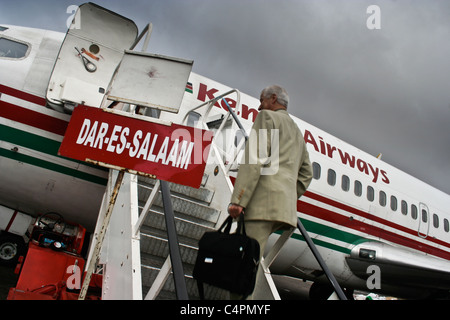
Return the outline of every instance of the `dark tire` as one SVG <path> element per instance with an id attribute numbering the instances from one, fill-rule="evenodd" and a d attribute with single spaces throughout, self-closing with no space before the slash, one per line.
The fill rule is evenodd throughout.
<path id="1" fill-rule="evenodd" d="M 4 235 L 0 237 L 0 264 L 7 266 L 12 266 L 16 265 L 19 257 L 24 253 L 25 249 L 25 245 L 24 241 L 21 237 L 10 235 Z"/>

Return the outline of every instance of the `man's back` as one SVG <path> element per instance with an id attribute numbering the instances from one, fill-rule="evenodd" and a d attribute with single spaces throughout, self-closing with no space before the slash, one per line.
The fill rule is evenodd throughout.
<path id="1" fill-rule="evenodd" d="M 285 110 L 262 110 L 256 118 L 251 135 L 246 148 L 246 155 L 255 145 L 260 146 L 255 138 L 264 136 L 267 129 L 268 143 L 268 156 L 270 160 L 269 166 L 253 162 L 251 156 L 248 162 L 241 164 L 235 184 L 235 190 L 231 199 L 231 203 L 240 203 L 245 209 L 245 220 L 266 220 L 283 222 L 293 226 L 297 224 L 296 209 L 297 199 L 304 193 L 312 175 L 309 157 L 302 134 L 297 126 Z M 264 152 L 257 147 L 259 156 L 264 156 Z"/>

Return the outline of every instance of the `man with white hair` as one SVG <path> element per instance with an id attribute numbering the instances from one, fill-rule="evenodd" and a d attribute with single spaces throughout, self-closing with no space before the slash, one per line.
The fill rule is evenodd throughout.
<path id="1" fill-rule="evenodd" d="M 308 153 L 303 136 L 298 127 L 287 112 L 289 97 L 285 89 L 279 86 L 274 85 L 266 88 L 261 92 L 259 113 L 256 118 L 248 141 L 246 145 L 244 161 L 240 165 L 228 211 L 233 218 L 237 218 L 244 213 L 246 233 L 250 237 L 255 239 L 260 243 L 261 257 L 270 234 L 280 229 L 286 229 L 297 226 L 297 201 L 305 192 L 312 178 L 312 168 Z"/>

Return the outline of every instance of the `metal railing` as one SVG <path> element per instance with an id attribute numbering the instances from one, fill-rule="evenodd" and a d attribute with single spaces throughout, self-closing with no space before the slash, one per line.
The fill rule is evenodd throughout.
<path id="1" fill-rule="evenodd" d="M 340 300 L 347 300 L 347 298 L 339 284 L 321 256 L 312 240 L 298 217 L 297 226 L 312 252 L 322 269 L 325 273 L 334 290 L 338 296 Z"/>
<path id="2" fill-rule="evenodd" d="M 217 160 L 217 164 L 224 173 L 229 190 L 232 192 L 234 188 L 229 177 L 229 172 L 233 164 L 237 162 L 237 158 L 240 151 L 245 147 L 245 142 L 248 138 L 246 132 L 241 123 L 225 99 L 226 96 L 236 93 L 236 110 L 239 110 L 240 106 L 240 93 L 237 89 L 233 89 L 215 98 L 205 102 L 187 111 L 181 123 L 185 124 L 187 119 L 191 113 L 196 111 L 201 108 L 206 106 L 206 110 L 202 116 L 200 113 L 201 119 L 200 123 L 201 129 L 210 130 L 205 119 L 207 119 L 215 103 L 221 100 L 224 101 L 229 111 L 222 121 L 215 133 L 215 138 L 223 131 L 228 120 L 232 117 L 245 137 L 236 147 L 227 166 L 225 164 L 220 157 L 220 155 L 227 154 L 227 151 L 221 151 L 216 143 L 214 138 L 211 144 L 211 148 L 214 156 Z"/>
<path id="3" fill-rule="evenodd" d="M 160 186 L 163 203 L 165 220 L 166 224 L 168 239 L 169 251 L 170 259 L 172 266 L 173 277 L 175 286 L 176 295 L 178 300 L 187 300 L 189 299 L 187 291 L 186 284 L 180 251 L 177 232 L 175 225 L 175 220 L 172 205 L 170 189 L 168 183 L 168 182 L 160 180 Z"/>

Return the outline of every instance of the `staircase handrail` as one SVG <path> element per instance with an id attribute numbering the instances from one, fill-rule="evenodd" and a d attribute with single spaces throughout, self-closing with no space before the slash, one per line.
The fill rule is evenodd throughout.
<path id="1" fill-rule="evenodd" d="M 215 134 L 215 138 L 220 133 L 221 133 L 231 115 L 237 124 L 240 129 L 244 134 L 245 140 L 241 141 L 237 147 L 227 169 L 224 164 L 219 157 L 220 153 L 219 148 L 213 139 L 211 147 L 218 162 L 219 167 L 223 170 L 226 181 L 230 192 L 233 192 L 233 186 L 230 178 L 228 174 L 232 164 L 235 162 L 238 155 L 241 149 L 245 146 L 245 141 L 249 138 L 241 123 L 234 112 L 229 105 L 225 98 L 227 96 L 231 94 L 236 93 L 236 109 L 239 109 L 241 105 L 240 102 L 240 92 L 236 89 L 232 89 L 187 111 L 183 118 L 181 123 L 185 123 L 190 113 L 195 111 L 205 106 L 207 106 L 206 112 L 201 117 L 200 123 L 203 130 L 204 129 L 209 130 L 205 119 L 207 119 L 210 112 L 215 103 L 220 100 L 224 101 L 228 109 L 228 113 L 222 120 L 222 122 Z"/>

